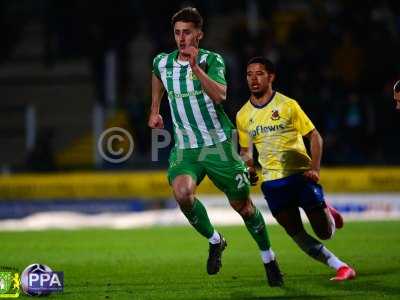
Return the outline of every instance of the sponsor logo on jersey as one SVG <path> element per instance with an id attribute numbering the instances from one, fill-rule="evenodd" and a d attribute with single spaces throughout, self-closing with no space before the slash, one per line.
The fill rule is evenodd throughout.
<path id="1" fill-rule="evenodd" d="M 168 94 L 170 96 L 176 98 L 185 98 L 187 97 L 201 95 L 202 93 L 202 91 L 200 90 L 193 90 L 195 91 L 191 91 L 184 93 L 177 93 L 173 91 L 169 91 Z"/>
<path id="2" fill-rule="evenodd" d="M 255 129 L 250 131 L 250 136 L 253 137 L 254 137 L 262 133 L 265 134 L 272 132 L 278 131 L 283 129 L 286 127 L 282 124 L 277 124 L 279 125 L 270 125 L 266 126 L 258 125 Z"/>

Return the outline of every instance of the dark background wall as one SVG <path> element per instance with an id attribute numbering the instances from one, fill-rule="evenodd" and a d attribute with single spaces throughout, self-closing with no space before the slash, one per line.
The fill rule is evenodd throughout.
<path id="1" fill-rule="evenodd" d="M 165 167 L 167 151 L 159 163 L 150 162 L 150 131 L 146 126 L 150 100 L 151 61 L 157 53 L 171 51 L 175 48 L 169 19 L 175 11 L 186 5 L 196 6 L 205 18 L 205 37 L 201 46 L 220 53 L 226 61 L 228 76 L 228 100 L 225 107 L 233 121 L 236 112 L 249 96 L 245 79 L 245 66 L 248 59 L 255 55 L 265 55 L 277 64 L 276 89 L 298 101 L 325 138 L 323 165 L 400 165 L 399 114 L 395 112 L 392 91 L 393 83 L 400 78 L 400 6 L 397 1 L 358 1 L 243 1 L 233 5 L 228 1 L 133 1 L 25 0 L 13 1 L 1 0 L 0 5 L 0 144 L 0 164 L 5 172 L 33 170 L 61 170 L 68 164 L 58 163 L 61 153 L 79 153 L 76 163 L 69 166 L 74 169 L 94 169 L 91 145 L 83 136 L 92 134 L 93 109 L 96 104 L 108 111 L 118 110 L 125 115 L 135 141 L 135 156 L 119 168 L 131 169 L 149 167 Z M 26 107 L 35 107 L 37 131 L 34 147 L 26 148 Z M 115 95 L 113 102 L 108 101 L 106 54 L 112 52 L 115 56 Z M 168 129 L 170 125 L 168 103 L 164 101 L 162 106 Z M 72 149 L 74 145 L 80 145 L 80 150 Z"/>

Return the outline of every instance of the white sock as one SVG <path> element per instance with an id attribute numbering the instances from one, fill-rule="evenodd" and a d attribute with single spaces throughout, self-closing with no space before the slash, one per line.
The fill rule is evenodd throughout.
<path id="1" fill-rule="evenodd" d="M 262 260 L 264 264 L 271 262 L 271 261 L 275 260 L 275 254 L 272 250 L 271 248 L 265 251 L 260 251 L 260 253 Z"/>
<path id="2" fill-rule="evenodd" d="M 214 231 L 213 235 L 207 240 L 212 244 L 219 244 L 221 240 L 220 237 L 219 233 L 215 230 Z"/>
<path id="3" fill-rule="evenodd" d="M 343 266 L 347 266 L 346 264 L 339 259 L 331 252 L 325 247 L 324 246 L 321 250 L 322 253 L 327 257 L 329 257 L 326 262 L 328 265 L 330 267 L 336 270 Z"/>

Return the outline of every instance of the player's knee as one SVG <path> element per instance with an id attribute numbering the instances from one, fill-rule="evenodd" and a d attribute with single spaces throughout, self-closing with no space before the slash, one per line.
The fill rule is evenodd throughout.
<path id="1" fill-rule="evenodd" d="M 237 212 L 239 213 L 243 206 L 243 203 L 241 202 L 236 201 L 234 202 L 230 202 L 231 207 Z"/>
<path id="2" fill-rule="evenodd" d="M 193 190 L 188 187 L 185 186 L 175 187 L 174 192 L 175 198 L 179 205 L 182 206 L 187 206 L 192 204 L 193 202 L 194 194 Z"/>
<path id="3" fill-rule="evenodd" d="M 251 201 L 249 199 L 248 201 L 242 202 L 231 202 L 231 206 L 242 216 L 242 218 L 246 219 L 252 216 L 254 213 L 255 212 L 254 207 Z"/>

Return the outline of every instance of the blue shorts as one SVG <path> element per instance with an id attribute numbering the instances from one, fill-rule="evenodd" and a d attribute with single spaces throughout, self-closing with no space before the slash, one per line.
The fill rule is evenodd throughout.
<path id="1" fill-rule="evenodd" d="M 289 207 L 302 207 L 305 211 L 317 208 L 326 208 L 322 186 L 304 177 L 302 173 L 293 175 L 280 179 L 262 182 L 261 188 L 272 214 L 275 215 Z"/>

